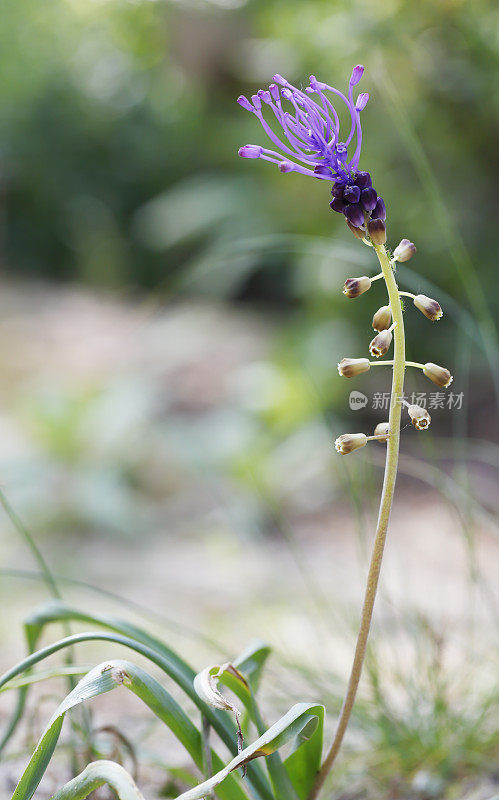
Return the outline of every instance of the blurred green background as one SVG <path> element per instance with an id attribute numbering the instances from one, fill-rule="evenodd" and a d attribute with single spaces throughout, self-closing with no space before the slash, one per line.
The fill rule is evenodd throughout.
<path id="1" fill-rule="evenodd" d="M 305 673 L 307 686 L 338 708 L 351 651 L 360 593 L 380 485 L 383 449 L 375 444 L 347 460 L 335 459 L 331 442 L 340 432 L 372 429 L 387 413 L 374 407 L 374 394 L 388 391 L 389 371 L 374 370 L 354 381 L 339 380 L 335 365 L 341 357 L 366 355 L 373 312 L 385 302 L 381 285 L 351 302 L 340 293 L 345 278 L 374 272 L 373 256 L 329 209 L 328 184 L 237 157 L 238 146 L 266 140 L 257 120 L 234 102 L 240 93 L 250 95 L 279 72 L 298 85 L 312 73 L 342 89 L 357 62 L 366 67 L 360 88 L 372 96 L 363 116 L 364 144 L 361 161 L 387 205 L 389 243 L 410 237 L 419 253 L 398 270 L 401 288 L 439 299 L 446 315 L 435 327 L 411 307 L 407 309 L 407 357 L 442 364 L 454 373 L 453 392 L 463 393 L 462 409 L 436 408 L 428 435 L 404 430 L 391 571 L 388 565 L 389 601 L 380 607 L 379 647 L 400 645 L 393 607 L 403 629 L 409 614 L 413 674 L 428 676 L 421 705 L 409 678 L 396 689 L 397 725 L 381 705 L 375 669 L 371 674 L 375 703 L 360 706 L 357 724 L 378 755 L 349 769 L 366 792 L 394 792 L 390 797 L 443 797 L 448 782 L 491 773 L 490 698 L 466 708 L 466 684 L 489 686 L 485 668 L 498 614 L 489 590 L 497 543 L 497 318 L 499 297 L 496 278 L 498 5 L 486 0 L 352 0 L 346 3 L 317 0 L 156 0 L 3 0 L 0 30 L 0 312 L 1 482 L 59 574 L 111 588 L 225 640 L 229 653 L 251 635 L 270 638 L 293 671 L 288 695 L 272 701 L 285 706 Z M 33 563 L 5 521 L 1 546 L 7 568 L 1 597 L 12 603 L 12 586 L 23 586 L 12 606 L 16 620 L 45 594 L 27 573 Z M 446 695 L 437 679 L 442 637 L 448 637 L 461 693 Z M 308 631 L 317 609 L 338 614 L 331 642 Z M 6 666 L 20 649 L 19 629 L 5 623 Z M 436 388 L 420 375 L 408 372 L 407 390 L 430 393 Z M 354 388 L 370 400 L 363 410 L 350 411 L 347 398 Z M 405 691 L 410 724 L 403 729 L 398 693 Z M 455 741 L 450 734 L 471 730 L 480 735 Z M 228 605 L 239 622 L 235 632 L 227 618 Z M 366 762 L 375 786 L 364 789 Z M 199 659 L 199 643 L 184 645 Z M 243 581 L 236 578 L 242 562 L 248 567 Z M 339 680 L 330 686 L 331 659 Z M 399 578 L 407 567 L 414 581 Z"/>

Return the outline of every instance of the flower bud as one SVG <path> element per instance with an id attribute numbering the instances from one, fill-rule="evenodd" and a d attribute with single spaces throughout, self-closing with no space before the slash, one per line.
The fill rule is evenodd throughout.
<path id="1" fill-rule="evenodd" d="M 364 222 L 364 214 L 362 208 L 357 204 L 347 204 L 343 212 L 348 220 L 356 227 L 360 227 Z"/>
<path id="2" fill-rule="evenodd" d="M 343 455 L 348 454 L 359 448 L 364 447 L 367 443 L 367 436 L 362 433 L 356 433 L 354 434 L 344 434 L 338 437 L 335 441 L 335 447 L 338 453 Z"/>
<path id="3" fill-rule="evenodd" d="M 362 190 L 372 185 L 372 181 L 371 177 L 369 173 L 365 171 L 360 171 L 355 174 L 354 179 L 355 184 Z"/>
<path id="4" fill-rule="evenodd" d="M 412 424 L 419 430 L 427 429 L 430 425 L 431 421 L 431 417 L 426 409 L 420 406 L 416 405 L 408 405 L 408 412 L 411 419 Z"/>
<path id="5" fill-rule="evenodd" d="M 347 219 L 346 218 L 346 222 L 349 228 L 356 237 L 357 238 L 361 240 L 365 238 L 366 236 L 366 231 L 361 228 L 356 227 Z M 330 204 L 332 208 L 332 201 Z"/>
<path id="6" fill-rule="evenodd" d="M 343 292 L 348 298 L 355 298 L 368 291 L 371 287 L 371 279 L 366 276 L 355 278 L 350 278 L 345 281 Z"/>
<path id="7" fill-rule="evenodd" d="M 374 431 L 374 436 L 380 437 L 376 440 L 382 443 L 387 443 L 389 436 L 389 422 L 380 422 L 376 427 Z"/>
<path id="8" fill-rule="evenodd" d="M 379 333 L 378 333 L 370 343 L 369 350 L 372 356 L 378 358 L 386 354 L 392 342 L 392 333 L 388 330 L 383 330 Z"/>
<path id="9" fill-rule="evenodd" d="M 384 221 L 380 219 L 375 219 L 370 221 L 369 221 L 367 226 L 370 238 L 373 244 L 378 245 L 383 245 L 386 241 L 386 226 Z"/>
<path id="10" fill-rule="evenodd" d="M 400 262 L 404 262 L 410 259 L 416 252 L 416 248 L 414 244 L 407 239 L 403 238 L 400 242 L 395 249 L 393 253 L 393 256 L 395 260 Z"/>
<path id="11" fill-rule="evenodd" d="M 433 321 L 439 320 L 443 316 L 443 312 L 438 302 L 424 295 L 420 294 L 414 298 L 414 304 L 427 318 Z"/>
<path id="12" fill-rule="evenodd" d="M 375 207 L 371 213 L 371 219 L 380 219 L 384 221 L 386 220 L 386 207 L 383 199 L 379 195 Z"/>
<path id="13" fill-rule="evenodd" d="M 386 330 L 390 327 L 392 319 L 392 315 L 390 306 L 386 305 L 381 307 L 374 315 L 372 325 L 373 329 L 379 332 Z"/>
<path id="14" fill-rule="evenodd" d="M 429 362 L 424 365 L 423 370 L 424 375 L 437 385 L 440 387 L 447 388 L 452 382 L 453 378 L 449 370 L 430 362 Z"/>
<path id="15" fill-rule="evenodd" d="M 375 207 L 377 202 L 377 192 L 371 185 L 362 190 L 361 195 L 361 203 L 364 209 L 368 212 L 372 211 Z"/>
<path id="16" fill-rule="evenodd" d="M 344 190 L 343 195 L 344 199 L 350 203 L 354 204 L 358 203 L 359 199 L 360 199 L 361 191 L 359 187 L 355 185 L 347 185 Z"/>
<path id="17" fill-rule="evenodd" d="M 346 201 L 340 197 L 333 197 L 329 204 L 331 209 L 336 212 L 342 213 L 347 205 Z"/>
<path id="18" fill-rule="evenodd" d="M 338 364 L 338 371 L 341 376 L 348 377 L 353 377 L 369 370 L 370 368 L 369 360 L 366 358 L 355 359 L 349 358 L 343 358 Z"/>
<path id="19" fill-rule="evenodd" d="M 238 153 L 239 156 L 244 158 L 255 159 L 259 158 L 263 152 L 263 148 L 261 146 L 248 144 L 239 148 Z"/>

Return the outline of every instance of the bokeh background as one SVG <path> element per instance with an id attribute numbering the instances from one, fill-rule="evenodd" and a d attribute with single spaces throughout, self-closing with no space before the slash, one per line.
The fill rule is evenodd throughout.
<path id="1" fill-rule="evenodd" d="M 346 748 L 330 787 L 330 798 L 491 798 L 497 794 L 497 549 L 498 391 L 496 317 L 498 8 L 486 0 L 352 0 L 346 3 L 317 0 L 49 0 L 3 0 L 0 33 L 0 332 L 0 474 L 3 491 L 55 573 L 65 599 L 81 607 L 144 616 L 199 668 L 236 653 L 253 637 L 267 639 L 276 649 L 265 687 L 269 719 L 301 698 L 325 700 L 331 732 L 348 673 L 382 475 L 384 448 L 375 444 L 345 460 L 335 456 L 331 441 L 345 430 L 370 430 L 387 415 L 374 399 L 389 388 L 389 370 L 376 369 L 354 381 L 339 380 L 335 365 L 341 357 L 365 355 L 373 312 L 386 301 L 380 284 L 359 300 L 347 301 L 340 291 L 345 278 L 375 271 L 372 255 L 329 209 L 327 184 L 297 175 L 281 175 L 273 165 L 236 158 L 239 145 L 265 140 L 256 119 L 236 104 L 236 97 L 266 85 L 277 71 L 300 85 L 312 73 L 342 88 L 356 62 L 367 67 L 360 88 L 372 97 L 363 115 L 364 143 L 361 167 L 369 170 L 388 207 L 388 233 L 392 247 L 405 235 L 417 244 L 418 255 L 398 269 L 402 288 L 438 298 L 446 316 L 435 326 L 410 307 L 406 310 L 408 358 L 449 366 L 460 407 L 436 407 L 428 434 L 404 429 L 399 483 L 367 673 Z M 1 521 L 1 600 L 2 670 L 23 656 L 22 619 L 48 597 L 33 550 L 5 514 Z M 121 700 L 101 704 L 95 713 L 121 727 L 138 747 L 149 797 L 174 796 L 178 786 L 167 768 L 186 763 L 171 741 L 154 757 L 154 732 L 138 706 Z M 17 778 L 28 748 L 25 735 L 0 772 L 5 787 Z M 27 741 L 41 730 L 55 701 L 45 694 L 33 710 Z M 419 373 L 408 372 L 407 391 L 431 393 L 436 388 Z M 62 764 L 39 791 L 42 798 L 61 783 Z M 363 409 L 349 410 L 352 388 L 369 398 Z M 80 661 L 93 663 L 89 647 Z"/>

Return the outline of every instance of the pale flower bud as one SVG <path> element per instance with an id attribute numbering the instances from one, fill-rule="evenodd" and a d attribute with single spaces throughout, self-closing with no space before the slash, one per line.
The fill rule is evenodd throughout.
<path id="1" fill-rule="evenodd" d="M 387 238 L 386 233 L 386 226 L 384 221 L 380 219 L 373 219 L 368 222 L 367 226 L 370 238 L 373 244 L 377 245 L 381 245 L 385 244 Z"/>
<path id="2" fill-rule="evenodd" d="M 414 244 L 409 240 L 404 238 L 400 242 L 395 249 L 393 253 L 393 257 L 396 261 L 400 262 L 404 262 L 409 260 L 416 252 L 416 248 Z"/>
<path id="3" fill-rule="evenodd" d="M 366 231 L 361 228 L 355 226 L 347 219 L 346 218 L 346 222 L 348 226 L 352 232 L 356 237 L 357 238 L 361 240 L 365 238 L 366 236 Z"/>
<path id="4" fill-rule="evenodd" d="M 381 443 L 387 443 L 389 436 L 389 422 L 380 422 L 376 427 L 374 431 L 374 435 L 378 437 L 377 441 Z"/>
<path id="5" fill-rule="evenodd" d="M 392 341 L 392 333 L 388 330 L 383 330 L 374 337 L 369 346 L 369 350 L 372 356 L 379 358 L 387 353 Z"/>
<path id="6" fill-rule="evenodd" d="M 364 446 L 367 444 L 367 436 L 362 433 L 356 433 L 354 434 L 344 434 L 338 437 L 335 441 L 335 447 L 338 453 L 343 455 L 348 454 L 355 450 Z"/>
<path id="7" fill-rule="evenodd" d="M 366 276 L 355 278 L 350 278 L 345 281 L 343 292 L 348 298 L 355 298 L 368 291 L 371 287 L 371 279 Z"/>
<path id="8" fill-rule="evenodd" d="M 338 364 L 338 370 L 340 375 L 346 377 L 353 377 L 369 370 L 370 366 L 369 360 L 366 358 L 355 359 L 349 358 L 343 358 Z"/>
<path id="9" fill-rule="evenodd" d="M 423 370 L 424 375 L 441 388 L 447 388 L 452 382 L 453 378 L 449 370 L 430 362 L 429 362 L 424 365 Z"/>
<path id="10" fill-rule="evenodd" d="M 373 319 L 372 325 L 373 329 L 379 332 L 386 330 L 390 327 L 392 319 L 391 309 L 389 305 L 383 306 L 374 314 Z"/>
<path id="11" fill-rule="evenodd" d="M 420 406 L 416 405 L 408 405 L 408 412 L 411 419 L 412 424 L 419 430 L 427 429 L 430 425 L 431 421 L 431 417 L 426 409 Z"/>
<path id="12" fill-rule="evenodd" d="M 443 312 L 438 302 L 424 295 L 420 294 L 414 298 L 414 305 L 429 319 L 433 321 L 439 320 L 443 316 Z"/>

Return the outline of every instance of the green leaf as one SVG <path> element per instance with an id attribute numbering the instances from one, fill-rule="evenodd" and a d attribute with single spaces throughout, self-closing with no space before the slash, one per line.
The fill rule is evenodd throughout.
<path id="1" fill-rule="evenodd" d="M 194 788 L 187 791 L 178 796 L 177 800 L 200 800 L 227 779 L 233 771 L 247 764 L 252 760 L 259 757 L 271 755 L 292 739 L 303 743 L 313 735 L 323 714 L 323 706 L 304 703 L 294 705 L 292 709 L 253 743 L 245 749 L 213 777 Z"/>
<path id="2" fill-rule="evenodd" d="M 218 682 L 222 683 L 235 693 L 244 705 L 259 734 L 263 735 L 267 727 L 264 722 L 254 695 L 249 684 L 240 670 L 230 663 L 216 665 L 206 668 L 194 678 L 194 687 L 199 696 L 206 702 L 212 706 L 230 711 L 235 714 L 236 723 L 239 727 L 240 710 L 221 693 L 217 686 Z M 278 753 L 276 752 L 269 756 L 267 766 L 276 797 L 280 800 L 299 800 L 288 773 L 285 768 Z M 244 664 L 251 666 L 251 658 L 253 654 L 247 653 L 242 660 Z M 242 734 L 240 726 L 239 731 L 242 739 Z"/>
<path id="3" fill-rule="evenodd" d="M 312 735 L 307 735 L 303 739 L 304 731 L 299 731 L 296 736 L 292 752 L 284 762 L 284 766 L 297 793 L 300 800 L 306 800 L 315 782 L 321 764 L 323 744 L 324 710 L 321 705 L 317 713 L 317 725 Z"/>
<path id="4" fill-rule="evenodd" d="M 25 624 L 25 628 L 30 650 L 35 648 L 45 625 L 51 623 L 65 621 L 74 621 L 87 622 L 117 632 L 117 637 L 101 634 L 99 638 L 124 644 L 150 659 L 175 681 L 195 703 L 225 744 L 233 754 L 237 753 L 237 736 L 236 727 L 223 711 L 212 708 L 201 700 L 194 689 L 193 682 L 196 673 L 183 659 L 163 642 L 139 627 L 125 621 L 112 617 L 96 615 L 73 608 L 62 602 L 54 601 L 47 603 L 30 615 Z M 257 765 L 249 765 L 247 778 L 255 791 L 257 797 L 263 800 L 273 800 L 273 794 L 268 779 L 262 769 Z M 84 639 L 73 639 L 73 642 L 89 640 L 90 634 L 86 634 Z M 61 641 L 69 643 L 70 637 Z M 61 648 L 69 645 L 60 643 Z M 26 687 L 19 692 L 27 692 Z M 22 699 L 23 705 L 25 701 L 25 694 Z M 127 638 L 120 640 L 120 635 Z"/>
<path id="5" fill-rule="evenodd" d="M 12 800 L 28 800 L 32 797 L 42 778 L 56 746 L 66 712 L 77 705 L 120 686 L 127 688 L 139 697 L 170 729 L 185 748 L 197 766 L 202 767 L 203 755 L 201 737 L 200 733 L 173 697 L 151 676 L 144 670 L 128 661 L 117 660 L 101 664 L 93 669 L 79 682 L 75 688 L 62 702 L 51 719 L 14 793 Z M 233 775 L 231 782 L 220 788 L 219 795 L 223 800 L 247 800 L 247 795 Z M 215 769 L 220 770 L 223 765 L 218 755 L 213 752 L 212 759 Z"/>
<path id="6" fill-rule="evenodd" d="M 100 760 L 90 764 L 77 776 L 70 781 L 53 795 L 51 800 L 84 800 L 93 791 L 105 784 L 112 788 L 120 800 L 145 800 L 132 778 L 121 765 L 111 761 Z"/>

